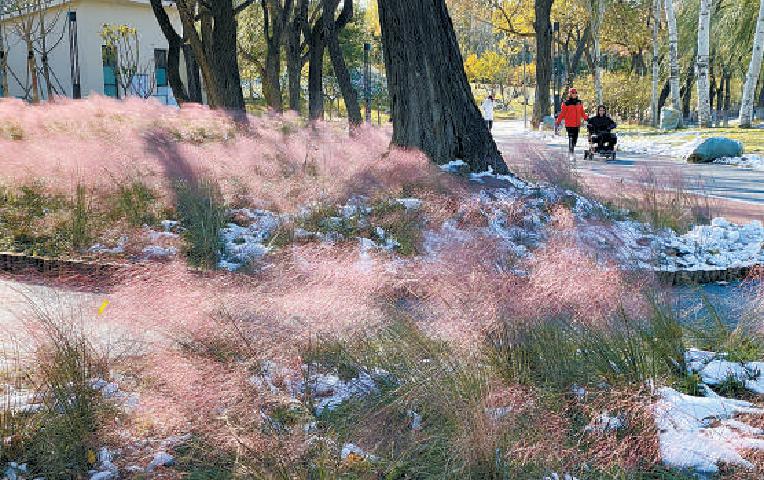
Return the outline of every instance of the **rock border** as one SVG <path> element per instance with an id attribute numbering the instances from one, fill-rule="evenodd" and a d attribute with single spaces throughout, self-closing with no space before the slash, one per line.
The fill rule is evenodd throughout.
<path id="1" fill-rule="evenodd" d="M 91 277 L 109 277 L 126 265 L 113 262 L 98 262 L 87 260 L 34 256 L 12 252 L 0 252 L 0 272 L 17 273 L 37 272 L 47 276 L 56 276 L 60 277 L 73 274 L 85 275 Z"/>

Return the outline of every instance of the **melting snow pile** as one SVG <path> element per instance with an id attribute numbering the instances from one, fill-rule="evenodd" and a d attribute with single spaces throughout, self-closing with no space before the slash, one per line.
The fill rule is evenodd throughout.
<path id="1" fill-rule="evenodd" d="M 678 139 L 681 143 L 668 141 L 658 142 L 656 138 L 646 137 L 641 136 L 633 137 L 625 135 L 619 136 L 618 148 L 621 150 L 639 154 L 651 155 L 672 156 L 680 158 L 687 158 L 703 140 L 700 136 L 696 136 L 693 140 L 684 142 Z M 662 139 L 667 141 L 669 136 L 663 135 Z"/>
<path id="2" fill-rule="evenodd" d="M 764 155 L 749 154 L 741 157 L 724 157 L 716 159 L 713 163 L 727 165 L 760 171 L 764 171 Z"/>
<path id="3" fill-rule="evenodd" d="M 764 431 L 734 418 L 740 414 L 764 414 L 764 410 L 746 401 L 725 398 L 712 391 L 707 385 L 718 385 L 732 377 L 754 393 L 764 393 L 764 383 L 759 376 L 764 363 L 758 362 L 738 363 L 725 360 L 725 354 L 692 349 L 684 354 L 688 371 L 698 373 L 705 384 L 701 385 L 706 397 L 696 397 L 683 394 L 671 388 L 659 389 L 660 398 L 655 409 L 655 419 L 659 434 L 661 455 L 665 464 L 676 468 L 693 469 L 699 472 L 708 473 L 717 473 L 721 462 L 749 468 L 754 466 L 742 457 L 740 452 L 747 449 L 764 449 Z"/>
<path id="4" fill-rule="evenodd" d="M 743 458 L 739 451 L 747 449 L 764 449 L 764 431 L 734 419 L 738 414 L 764 414 L 763 410 L 746 401 L 723 398 L 709 391 L 708 397 L 695 397 L 683 394 L 671 388 L 663 388 L 659 390 L 660 398 L 655 408 L 655 419 L 659 434 L 661 456 L 664 463 L 673 468 L 691 469 L 704 473 L 717 473 L 721 462 L 753 469 L 752 464 Z"/>
<path id="5" fill-rule="evenodd" d="M 249 224 L 245 226 L 241 226 L 235 223 L 229 223 L 222 229 L 220 233 L 223 244 L 223 251 L 219 263 L 219 267 L 233 271 L 239 269 L 252 259 L 263 256 L 271 249 L 265 242 L 273 235 L 281 221 L 280 217 L 273 213 L 265 210 L 253 210 L 245 208 L 231 211 L 230 214 L 244 217 Z"/>
<path id="6" fill-rule="evenodd" d="M 711 352 L 692 349 L 685 354 L 685 360 L 688 366 L 688 370 L 699 374 L 703 382 L 708 385 L 719 385 L 730 379 L 734 379 L 751 391 L 758 394 L 764 394 L 764 378 L 762 374 L 764 370 L 764 362 L 733 362 L 726 360 L 727 354 Z"/>
<path id="7" fill-rule="evenodd" d="M 665 239 L 659 266 L 659 270 L 672 271 L 724 270 L 731 268 L 750 267 L 764 262 L 764 252 L 761 247 L 764 240 L 764 229 L 760 221 L 754 221 L 742 226 L 729 222 L 722 217 L 713 219 L 711 225 L 697 226 L 687 233 L 681 236 L 672 235 Z"/>

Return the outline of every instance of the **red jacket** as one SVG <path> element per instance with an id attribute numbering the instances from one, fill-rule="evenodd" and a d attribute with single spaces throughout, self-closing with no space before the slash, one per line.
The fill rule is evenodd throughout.
<path id="1" fill-rule="evenodd" d="M 583 103 L 579 101 L 575 104 L 571 105 L 564 103 L 562 105 L 561 111 L 556 120 L 556 124 L 559 125 L 564 119 L 566 127 L 581 127 L 581 117 L 588 121 L 588 116 L 584 110 Z"/>

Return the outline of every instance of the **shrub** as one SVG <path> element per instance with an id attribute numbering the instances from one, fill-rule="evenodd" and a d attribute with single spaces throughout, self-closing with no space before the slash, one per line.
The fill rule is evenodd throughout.
<path id="1" fill-rule="evenodd" d="M 71 217 L 71 239 L 72 247 L 76 249 L 86 248 L 91 237 L 89 226 L 89 221 L 90 207 L 88 204 L 86 188 L 82 184 L 78 184 L 76 190 L 76 196 L 72 206 Z"/>
<path id="2" fill-rule="evenodd" d="M 9 449 L 4 442 L 0 445 L 0 460 L 27 463 L 31 475 L 53 479 L 79 478 L 89 470 L 92 453 L 99 445 L 97 439 L 99 426 L 109 408 L 91 382 L 96 378 L 108 378 L 108 362 L 91 344 L 82 326 L 82 321 L 63 304 L 54 306 L 32 303 L 30 307 L 33 317 L 29 319 L 29 327 L 36 341 L 34 362 L 29 370 L 24 370 L 24 383 L 36 392 L 34 396 L 40 408 L 28 409 L 16 414 L 13 441 Z M 2 418 L 7 418 L 7 411 Z"/>
<path id="3" fill-rule="evenodd" d="M 219 189 L 216 183 L 209 178 L 196 181 L 177 181 L 175 185 L 177 210 L 181 223 L 184 228 L 183 236 L 187 243 L 186 252 L 187 259 L 192 266 L 205 270 L 214 269 L 217 265 L 221 250 L 220 231 L 226 218 Z"/>
<path id="4" fill-rule="evenodd" d="M 132 180 L 132 181 L 119 184 L 117 193 L 113 198 L 113 203 L 111 207 L 112 215 L 116 218 L 125 218 L 130 226 L 139 227 L 145 224 L 151 225 L 157 221 L 155 211 L 156 196 L 152 190 L 143 182 L 139 180 Z"/>
<path id="5" fill-rule="evenodd" d="M 521 382 L 567 390 L 573 385 L 596 385 L 639 384 L 645 381 L 671 377 L 684 372 L 684 356 L 683 329 L 672 315 L 655 304 L 652 317 L 643 322 L 630 318 L 623 312 L 607 326 L 591 326 L 559 318 L 519 327 L 509 325 L 491 340 L 495 362 L 506 378 Z"/>

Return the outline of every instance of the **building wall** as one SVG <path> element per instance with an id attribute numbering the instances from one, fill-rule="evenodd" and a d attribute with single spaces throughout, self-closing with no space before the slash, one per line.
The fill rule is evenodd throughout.
<path id="1" fill-rule="evenodd" d="M 125 24 L 137 29 L 139 39 L 140 63 L 153 62 L 155 48 L 167 49 L 167 43 L 155 18 L 148 0 L 77 0 L 62 8 L 76 11 L 77 17 L 78 51 L 81 91 L 83 97 L 93 93 L 104 94 L 104 77 L 102 53 L 103 40 L 101 36 L 102 26 L 107 23 L 116 25 Z M 53 10 L 46 11 L 46 23 L 60 13 L 55 30 L 47 37 L 54 42 L 63 34 L 63 39 L 49 55 L 49 61 L 51 68 L 61 85 L 54 81 L 52 83 L 57 90 L 63 89 L 66 96 L 72 97 L 72 85 L 70 73 L 70 50 L 66 12 Z M 26 67 L 26 48 L 24 42 L 13 30 L 13 24 L 19 20 L 5 19 L 3 23 L 8 40 L 7 44 L 9 66 L 24 84 L 27 80 Z M 24 90 L 12 76 L 9 80 L 9 96 L 18 97 L 24 96 Z M 176 8 L 167 7 L 168 14 L 178 32 L 182 31 L 181 23 Z M 41 96 L 45 97 L 44 81 L 40 78 Z M 41 65 L 38 53 L 38 66 Z M 169 86 L 167 91 L 171 97 Z M 185 73 L 181 68 L 181 75 Z"/>

